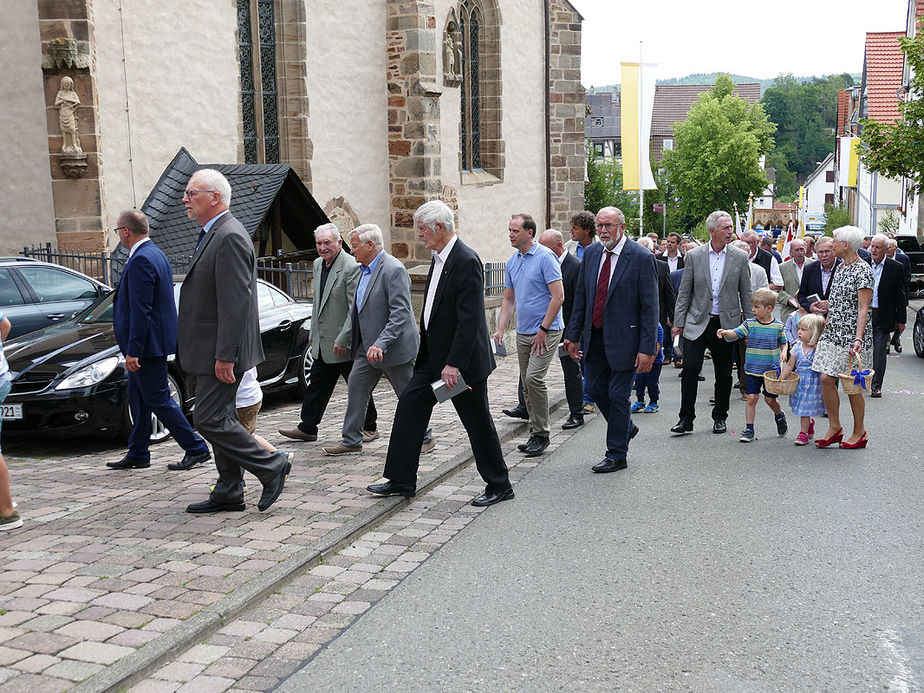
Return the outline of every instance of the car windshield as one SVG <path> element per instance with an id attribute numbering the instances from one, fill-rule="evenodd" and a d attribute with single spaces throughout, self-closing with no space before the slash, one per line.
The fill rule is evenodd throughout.
<path id="1" fill-rule="evenodd" d="M 76 322 L 89 323 L 111 323 L 113 320 L 113 305 L 115 292 L 111 292 L 86 308 L 82 313 L 78 314 L 75 318 Z"/>

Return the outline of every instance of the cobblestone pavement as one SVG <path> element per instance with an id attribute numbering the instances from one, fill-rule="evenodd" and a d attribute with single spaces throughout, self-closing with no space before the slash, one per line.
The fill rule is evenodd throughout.
<path id="1" fill-rule="evenodd" d="M 421 460 L 420 481 L 437 485 L 411 501 L 372 498 L 363 488 L 381 476 L 395 400 L 386 382 L 375 391 L 382 436 L 358 455 L 327 457 L 319 450 L 323 442 L 338 441 L 345 403 L 345 388 L 338 387 L 324 420 L 319 444 L 288 441 L 275 431 L 297 423 L 299 404 L 280 396 L 266 399 L 257 432 L 297 456 L 283 495 L 268 513 L 256 512 L 259 484 L 251 476 L 247 511 L 196 517 L 183 512 L 188 503 L 204 499 L 216 475 L 211 462 L 188 472 L 167 472 L 166 464 L 182 455 L 173 441 L 152 447 L 151 469 L 111 472 L 104 463 L 122 458 L 124 447 L 107 441 L 4 440 L 4 450 L 24 526 L 0 537 L 0 691 L 104 690 L 154 662 L 166 662 L 133 690 L 268 690 L 343 629 L 481 511 L 467 504 L 484 489 L 473 466 L 447 477 L 471 455 L 467 439 L 450 404 L 437 406 L 432 421 L 438 447 Z M 514 450 L 525 438 L 522 424 L 499 413 L 516 402 L 516 361 L 506 360 L 491 377 L 490 399 L 514 483 L 536 464 Z M 551 402 L 562 400 L 561 369 L 553 365 L 549 372 Z M 568 436 L 559 425 L 567 414 L 557 413 L 553 446 Z"/>

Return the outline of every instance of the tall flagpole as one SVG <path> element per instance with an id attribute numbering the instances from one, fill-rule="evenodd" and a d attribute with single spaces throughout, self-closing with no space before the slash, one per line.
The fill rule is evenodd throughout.
<path id="1" fill-rule="evenodd" d="M 644 204 L 644 189 L 640 182 L 639 189 L 639 238 L 641 239 L 644 235 L 643 226 Z M 641 40 L 640 43 L 639 75 L 642 75 L 644 67 L 643 58 L 643 43 Z"/>

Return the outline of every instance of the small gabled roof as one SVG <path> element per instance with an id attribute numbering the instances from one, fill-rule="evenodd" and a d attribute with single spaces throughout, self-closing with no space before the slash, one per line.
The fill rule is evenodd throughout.
<path id="1" fill-rule="evenodd" d="M 834 152 L 828 154 L 822 162 L 818 166 L 806 179 L 804 185 L 806 187 L 817 177 L 827 170 L 828 166 L 833 162 L 834 156 Z"/>
<path id="2" fill-rule="evenodd" d="M 900 118 L 898 91 L 902 85 L 904 58 L 898 39 L 905 37 L 905 32 L 868 32 L 866 36 L 863 82 L 866 101 L 865 117 L 889 125 Z"/>
<path id="3" fill-rule="evenodd" d="M 656 85 L 652 116 L 651 135 L 656 136 L 673 137 L 673 127 L 675 123 L 682 122 L 686 120 L 690 110 L 701 94 L 710 90 L 715 85 Z M 760 83 L 743 83 L 734 85 L 734 94 L 752 105 L 760 100 Z"/>
<path id="4" fill-rule="evenodd" d="M 275 199 L 279 197 L 281 225 L 286 235 L 298 250 L 309 250 L 314 248 L 313 230 L 318 226 L 330 221 L 294 170 L 288 164 L 199 164 L 185 148 L 181 148 L 156 183 L 141 208 L 149 220 L 151 237 L 167 255 L 176 271 L 181 271 L 192 257 L 201 228 L 195 221 L 188 218 L 181 199 L 191 175 L 197 170 L 205 168 L 216 169 L 227 178 L 232 188 L 230 210 L 252 238 L 266 217 Z"/>

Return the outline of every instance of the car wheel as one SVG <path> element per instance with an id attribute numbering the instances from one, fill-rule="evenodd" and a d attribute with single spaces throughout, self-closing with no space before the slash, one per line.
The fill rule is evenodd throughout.
<path id="1" fill-rule="evenodd" d="M 921 358 L 924 358 L 924 316 L 920 309 L 917 314 L 913 328 L 913 344 L 916 355 Z"/>
<path id="2" fill-rule="evenodd" d="M 165 426 L 155 415 L 151 414 L 151 432 L 150 443 L 155 444 L 160 443 L 168 439 L 173 435 L 170 432 Z M 181 391 L 178 383 L 172 374 L 168 373 L 167 377 L 169 393 L 171 398 L 182 409 L 183 408 Z M 126 441 L 134 425 L 128 401 L 128 397 L 126 395 L 124 407 L 124 414 L 123 437 Z"/>
<path id="3" fill-rule="evenodd" d="M 313 359 L 310 352 L 311 348 L 310 342 L 306 342 L 300 359 L 300 363 L 298 373 L 298 383 L 296 387 L 293 391 L 293 396 L 300 400 L 306 391 L 310 382 L 310 371 L 313 364 Z"/>

